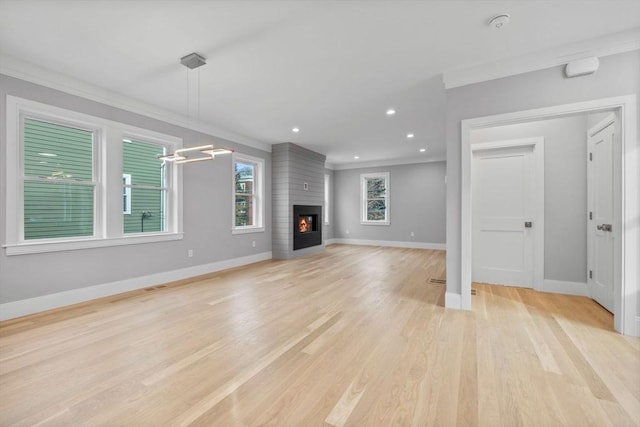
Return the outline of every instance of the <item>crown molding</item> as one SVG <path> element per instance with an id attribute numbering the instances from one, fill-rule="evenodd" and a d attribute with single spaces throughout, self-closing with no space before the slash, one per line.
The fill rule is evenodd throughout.
<path id="1" fill-rule="evenodd" d="M 142 115 L 181 127 L 200 132 L 219 138 L 265 151 L 271 152 L 271 144 L 266 143 L 207 123 L 193 124 L 187 125 L 188 120 L 185 115 L 175 113 L 157 106 L 140 101 L 120 93 L 108 90 L 96 85 L 22 61 L 6 55 L 0 55 L 0 73 L 12 77 L 57 90 L 134 113 Z"/>
<path id="2" fill-rule="evenodd" d="M 368 168 L 375 167 L 390 166 L 425 163 L 445 162 L 447 158 L 442 157 L 417 158 L 414 157 L 410 158 L 402 158 L 362 162 L 355 162 L 339 164 L 328 163 L 324 164 L 327 169 L 336 170 L 344 170 Z"/>
<path id="3" fill-rule="evenodd" d="M 448 89 L 510 76 L 559 66 L 575 60 L 593 56 L 602 57 L 640 49 L 640 27 L 633 29 L 575 43 L 565 45 L 555 48 L 503 60 L 475 65 L 463 68 L 448 70 L 443 73 L 444 89 Z"/>

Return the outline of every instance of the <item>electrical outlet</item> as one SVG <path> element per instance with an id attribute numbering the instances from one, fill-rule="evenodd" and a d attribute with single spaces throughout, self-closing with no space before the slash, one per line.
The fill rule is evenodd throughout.
<path id="1" fill-rule="evenodd" d="M 187 253 L 188 257 L 193 257 L 194 254 L 194 250 L 193 249 L 189 249 Z"/>
<path id="2" fill-rule="evenodd" d="M 254 241 L 252 241 L 252 247 L 256 248 L 254 247 L 256 247 L 256 242 Z"/>
<path id="3" fill-rule="evenodd" d="M 415 234 L 413 231 L 410 233 L 411 237 L 414 237 L 415 235 Z"/>

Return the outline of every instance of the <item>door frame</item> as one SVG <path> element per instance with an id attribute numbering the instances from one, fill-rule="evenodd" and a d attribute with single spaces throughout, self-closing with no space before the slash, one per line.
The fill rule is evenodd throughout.
<path id="1" fill-rule="evenodd" d="M 542 290 L 544 274 L 544 137 L 530 137 L 528 138 L 514 139 L 481 143 L 473 143 L 470 145 L 471 155 L 471 164 L 469 170 L 469 175 L 471 176 L 474 163 L 473 153 L 481 151 L 489 151 L 503 148 L 532 147 L 533 161 L 532 179 L 534 188 L 533 193 L 533 206 L 531 214 L 534 226 L 532 230 L 533 248 L 533 276 L 532 288 L 539 291 Z M 471 185 L 469 188 L 470 202 L 472 197 Z M 471 219 L 473 224 L 472 210 L 470 210 Z M 470 242 L 470 246 L 472 244 L 471 236 L 469 236 Z M 473 233 L 473 227 L 470 232 Z M 473 247 L 470 247 L 472 253 Z"/>
<path id="2" fill-rule="evenodd" d="M 624 96 L 600 99 L 462 120 L 461 125 L 461 258 L 460 309 L 471 310 L 471 177 L 470 173 L 471 159 L 471 132 L 476 129 L 548 119 L 575 114 L 618 110 L 620 115 L 621 143 L 614 155 L 615 161 L 620 161 L 620 169 L 615 172 L 620 184 L 615 187 L 614 208 L 615 223 L 619 224 L 614 230 L 614 326 L 619 333 L 640 336 L 640 318 L 637 305 L 637 295 L 640 291 L 640 267 L 637 261 L 640 257 L 640 142 L 637 137 L 637 96 L 633 94 Z"/>

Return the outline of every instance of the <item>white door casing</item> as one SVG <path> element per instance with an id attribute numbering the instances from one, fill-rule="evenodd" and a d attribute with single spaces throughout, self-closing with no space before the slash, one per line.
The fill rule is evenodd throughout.
<path id="1" fill-rule="evenodd" d="M 543 218 L 544 158 L 543 137 L 475 144 L 472 145 L 473 157 L 472 166 L 472 273 L 473 281 L 496 284 L 539 288 L 543 277 L 543 256 L 544 222 Z"/>
<path id="2" fill-rule="evenodd" d="M 541 120 L 574 114 L 598 112 L 615 110 L 619 112 L 620 128 L 620 143 L 614 145 L 614 220 L 613 224 L 614 252 L 614 328 L 622 334 L 640 336 L 640 302 L 638 296 L 640 292 L 640 239 L 640 139 L 638 139 L 637 94 L 628 95 L 525 110 L 461 120 L 461 143 L 460 174 L 461 184 L 460 240 L 447 240 L 447 269 L 457 268 L 456 261 L 460 263 L 459 279 L 448 281 L 445 297 L 445 307 L 471 310 L 471 175 L 471 135 L 473 130 L 490 127 Z M 459 244 L 460 258 L 455 259 Z"/>
<path id="3" fill-rule="evenodd" d="M 590 296 L 610 312 L 614 312 L 614 234 L 612 229 L 614 220 L 614 188 L 613 155 L 617 126 L 615 114 L 611 114 L 595 126 L 588 130 L 587 136 L 588 144 L 588 157 L 587 161 L 588 181 L 588 197 L 589 217 L 587 234 L 588 246 L 588 259 L 589 271 L 587 280 Z"/>

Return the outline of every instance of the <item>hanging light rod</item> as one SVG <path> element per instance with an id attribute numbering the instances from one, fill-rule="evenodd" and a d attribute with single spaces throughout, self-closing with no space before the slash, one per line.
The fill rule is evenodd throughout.
<path id="1" fill-rule="evenodd" d="M 211 144 L 181 148 L 177 150 L 172 154 L 158 156 L 158 159 L 169 162 L 174 162 L 177 164 L 183 164 L 209 160 L 213 160 L 216 155 L 229 154 L 234 150 L 220 147 L 215 147 Z M 206 64 L 206 58 L 196 52 L 183 56 L 180 60 L 181 64 L 190 69 L 194 69 Z M 199 72 L 198 75 L 198 122 L 200 118 L 200 91 Z M 187 128 L 189 126 L 189 109 L 187 104 Z M 187 86 L 189 85 L 188 72 L 187 73 Z M 187 87 L 187 103 L 188 105 L 188 92 L 189 88 Z"/>
<path id="2" fill-rule="evenodd" d="M 158 159 L 166 161 L 174 161 L 178 164 L 182 164 L 214 159 L 216 155 L 229 154 L 233 152 L 233 150 L 220 147 L 215 147 L 211 144 L 205 145 L 184 148 L 176 150 L 173 154 L 158 156 Z"/>

